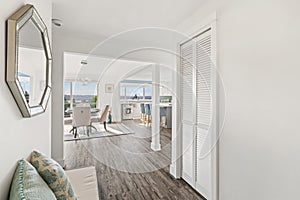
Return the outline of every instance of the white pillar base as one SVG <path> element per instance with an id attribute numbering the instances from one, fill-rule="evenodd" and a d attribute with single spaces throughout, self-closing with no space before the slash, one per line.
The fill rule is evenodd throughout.
<path id="1" fill-rule="evenodd" d="M 171 164 L 170 167 L 170 174 L 176 179 L 180 179 L 181 178 L 181 174 L 179 170 L 176 168 L 176 164 Z"/>
<path id="2" fill-rule="evenodd" d="M 154 151 L 160 151 L 161 149 L 161 144 L 159 144 L 151 143 L 151 149 Z"/>

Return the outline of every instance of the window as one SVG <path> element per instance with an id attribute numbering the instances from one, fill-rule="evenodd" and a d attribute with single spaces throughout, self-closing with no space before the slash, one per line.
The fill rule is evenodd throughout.
<path id="1" fill-rule="evenodd" d="M 96 107 L 95 96 L 97 96 L 97 83 L 93 82 L 87 82 L 89 83 L 83 82 L 72 82 L 73 86 L 72 88 L 73 90 L 73 97 L 75 105 L 81 103 L 90 103 L 91 107 L 94 108 Z"/>
<path id="2" fill-rule="evenodd" d="M 121 86 L 120 89 L 120 99 L 126 99 L 126 87 Z"/>
<path id="3" fill-rule="evenodd" d="M 26 98 L 27 98 L 27 97 L 30 93 L 30 89 L 31 85 L 30 76 L 26 74 L 19 72 L 18 73 L 18 79 Z"/>
<path id="4" fill-rule="evenodd" d="M 152 99 L 152 88 L 150 87 L 146 87 L 144 88 L 145 92 L 145 99 Z"/>
<path id="5" fill-rule="evenodd" d="M 130 87 L 126 87 L 126 95 L 127 99 L 143 99 L 143 87 L 137 86 L 128 86 Z"/>
<path id="6" fill-rule="evenodd" d="M 65 111 L 69 109 L 70 109 L 70 105 L 71 101 L 70 96 L 70 92 L 71 86 L 70 88 L 71 82 L 65 82 L 64 85 L 64 111 Z"/>
<path id="7" fill-rule="evenodd" d="M 96 107 L 97 99 L 97 83 L 95 82 L 65 82 L 64 85 L 64 108 L 65 112 L 68 109 L 72 108 L 72 106 L 76 106 L 76 104 L 83 103 L 89 103 L 92 109 Z"/>
<path id="8" fill-rule="evenodd" d="M 132 85 L 125 85 L 125 84 L 120 86 L 120 99 L 122 100 L 129 99 L 127 100 L 134 99 L 151 99 L 152 97 L 152 90 L 151 86 L 140 85 L 140 84 L 135 85 L 131 84 Z"/>

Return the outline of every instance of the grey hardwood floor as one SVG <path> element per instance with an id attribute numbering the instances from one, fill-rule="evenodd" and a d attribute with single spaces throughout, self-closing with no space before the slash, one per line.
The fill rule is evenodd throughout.
<path id="1" fill-rule="evenodd" d="M 73 141 L 65 142 L 65 147 L 66 169 L 80 168 L 90 166 L 95 166 L 97 173 L 99 193 L 100 200 L 112 199 L 149 200 L 154 199 L 191 200 L 195 199 L 202 200 L 201 196 L 190 187 L 187 183 L 180 179 L 173 179 L 169 173 L 169 169 L 171 153 L 171 132 L 168 128 L 161 131 L 161 138 L 162 150 L 158 152 L 153 152 L 150 147 L 151 137 L 151 129 L 141 125 L 136 121 L 127 121 L 123 122 L 135 133 L 133 134 L 100 138 L 78 141 Z"/>

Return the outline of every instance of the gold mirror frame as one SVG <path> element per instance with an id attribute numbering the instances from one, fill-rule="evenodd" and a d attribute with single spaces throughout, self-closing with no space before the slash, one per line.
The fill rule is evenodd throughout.
<path id="1" fill-rule="evenodd" d="M 51 69 L 52 57 L 50 43 L 46 26 L 36 10 L 33 5 L 28 4 L 23 6 L 8 18 L 6 25 L 7 34 L 6 37 L 6 82 L 21 112 L 23 117 L 31 117 L 45 112 L 51 92 Z M 29 20 L 33 21 L 36 28 L 40 31 L 43 43 L 43 48 L 45 53 L 46 59 L 45 65 L 40 67 L 46 67 L 46 85 L 41 99 L 39 105 L 30 107 L 23 92 L 22 88 L 18 79 L 18 35 L 19 31 Z"/>

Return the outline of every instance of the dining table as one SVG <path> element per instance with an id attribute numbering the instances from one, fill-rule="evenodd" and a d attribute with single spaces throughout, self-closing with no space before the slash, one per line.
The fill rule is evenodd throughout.
<path id="1" fill-rule="evenodd" d="M 101 109 L 95 108 L 91 108 L 91 113 L 92 115 L 97 113 L 101 111 Z M 73 113 L 73 109 L 70 109 L 70 108 L 66 110 L 65 113 L 65 114 L 72 115 Z M 70 133 L 76 129 L 76 127 L 71 127 L 73 128 L 69 131 Z M 97 130 L 95 126 L 91 125 L 90 126 L 96 130 Z"/>
<path id="2" fill-rule="evenodd" d="M 97 108 L 91 108 L 91 114 L 94 114 L 100 112 L 101 110 Z M 66 110 L 65 113 L 70 115 L 71 114 L 73 113 L 73 109 L 70 109 L 70 108 Z"/>

